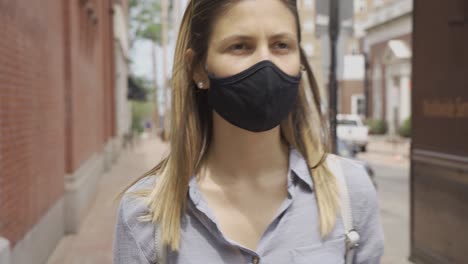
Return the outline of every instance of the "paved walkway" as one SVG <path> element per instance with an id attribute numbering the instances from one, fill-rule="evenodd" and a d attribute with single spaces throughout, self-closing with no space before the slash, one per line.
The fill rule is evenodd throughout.
<path id="1" fill-rule="evenodd" d="M 151 138 L 141 139 L 133 149 L 122 151 L 118 160 L 109 171 L 102 175 L 96 198 L 81 226 L 79 233 L 64 237 L 60 242 L 56 249 L 49 259 L 48 264 L 112 264 L 112 243 L 113 239 L 116 214 L 118 203 L 115 199 L 116 195 L 135 179 L 156 165 L 166 152 L 168 146 L 157 139 Z"/>
<path id="2" fill-rule="evenodd" d="M 358 154 L 358 158 L 365 160 L 370 160 L 374 163 L 382 165 L 386 165 L 402 167 L 409 167 L 409 162 L 410 140 L 402 138 L 393 139 L 387 136 L 377 136 L 369 136 L 369 142 L 367 148 L 367 152 Z"/>

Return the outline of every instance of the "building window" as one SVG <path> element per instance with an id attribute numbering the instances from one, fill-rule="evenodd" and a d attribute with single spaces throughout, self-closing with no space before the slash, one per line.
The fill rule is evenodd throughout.
<path id="1" fill-rule="evenodd" d="M 314 1 L 312 0 L 304 0 L 304 6 L 305 8 L 309 8 L 309 9 L 314 7 Z"/>
<path id="2" fill-rule="evenodd" d="M 303 45 L 304 49 L 304 50 L 307 56 L 312 57 L 310 56 L 314 56 L 314 50 L 315 52 L 314 48 L 315 49 L 313 44 L 311 43 L 307 43 Z"/>
<path id="3" fill-rule="evenodd" d="M 79 40 L 80 40 L 79 44 L 81 49 L 83 53 L 88 55 L 90 59 L 95 47 L 96 39 L 98 32 L 98 12 L 96 4 L 92 1 L 78 1 L 79 7 Z"/>
<path id="4" fill-rule="evenodd" d="M 303 24 L 303 28 L 304 32 L 308 32 L 309 33 L 314 32 L 314 28 L 315 24 L 313 20 L 306 20 Z"/>
<path id="5" fill-rule="evenodd" d="M 351 110 L 352 114 L 360 115 L 361 116 L 365 116 L 365 109 L 366 105 L 365 99 L 363 94 L 355 94 L 351 96 Z"/>
<path id="6" fill-rule="evenodd" d="M 354 0 L 354 13 L 356 13 L 365 12 L 367 8 L 367 0 Z"/>
<path id="7" fill-rule="evenodd" d="M 355 55 L 359 53 L 360 53 L 359 45 L 358 40 L 354 39 L 350 41 L 348 48 L 349 48 L 348 51 L 350 54 Z"/>
<path id="8" fill-rule="evenodd" d="M 373 0 L 373 6 L 375 7 L 379 7 L 383 5 L 384 1 L 385 0 Z"/>

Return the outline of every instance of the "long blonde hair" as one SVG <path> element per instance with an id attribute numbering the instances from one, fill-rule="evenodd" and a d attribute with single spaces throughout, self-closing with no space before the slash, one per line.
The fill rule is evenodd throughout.
<path id="1" fill-rule="evenodd" d="M 188 187 L 191 176 L 197 174 L 201 164 L 205 157 L 211 141 L 212 125 L 212 112 L 207 103 L 207 94 L 205 90 L 197 89 L 192 80 L 193 69 L 205 60 L 211 28 L 218 15 L 236 1 L 232 0 L 215 1 L 211 0 L 191 0 L 183 16 L 176 46 L 172 83 L 171 129 L 170 136 L 170 153 L 155 167 L 140 177 L 137 181 L 149 175 L 158 175 L 157 182 L 152 190 L 141 190 L 135 194 L 142 197 L 146 201 L 150 214 L 142 218 L 160 226 L 162 242 L 167 245 L 173 250 L 179 250 L 180 238 L 181 219 L 186 207 Z M 338 210 L 338 191 L 335 178 L 327 167 L 325 161 L 328 148 L 328 133 L 320 107 L 320 97 L 315 79 L 302 48 L 300 52 L 301 61 L 306 70 L 309 89 L 305 90 L 304 79 L 301 83 L 296 107 L 280 125 L 282 138 L 292 147 L 296 148 L 304 157 L 308 164 L 314 184 L 314 188 L 320 216 L 320 231 L 323 237 L 329 234 L 334 227 Z M 289 0 L 283 0 L 296 17 L 298 38 L 300 43 L 300 27 L 299 18 L 295 1 Z M 185 56 L 186 52 L 190 47 L 194 52 L 192 65 L 188 65 Z"/>

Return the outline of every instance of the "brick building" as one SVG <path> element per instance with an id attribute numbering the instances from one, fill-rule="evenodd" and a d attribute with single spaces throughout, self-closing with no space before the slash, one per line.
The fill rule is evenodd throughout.
<path id="1" fill-rule="evenodd" d="M 355 30 L 357 43 L 352 44 L 352 50 L 360 50 L 360 53 L 366 53 L 369 67 L 367 74 L 369 80 L 368 85 L 367 98 L 368 118 L 384 120 L 388 124 L 389 133 L 396 133 L 399 127 L 411 114 L 411 86 L 412 28 L 412 22 L 413 0 L 355 0 Z M 364 82 L 362 90 L 353 94 L 360 94 L 364 99 L 366 94 Z"/>
<path id="2" fill-rule="evenodd" d="M 125 1 L 77 0 L 73 1 L 49 0 L 41 1 L 17 0 L 0 2 L 0 263 L 44 263 L 61 237 L 68 233 L 76 232 L 87 208 L 93 198 L 99 177 L 115 159 L 119 151 L 120 142 L 117 113 L 118 108 L 125 108 L 125 86 L 116 77 L 115 57 L 124 55 L 114 50 L 121 40 L 114 37 L 114 18 L 115 6 L 119 6 L 123 15 L 129 12 Z M 125 64 L 119 66 L 121 74 L 126 75 Z M 125 130 L 125 123 L 119 130 Z"/>
<path id="3" fill-rule="evenodd" d="M 368 108 L 372 118 L 384 120 L 387 124 L 389 134 L 395 134 L 404 121 L 411 116 L 411 59 L 412 55 L 411 48 L 411 33 L 403 33 L 403 34 L 382 40 L 378 43 L 374 43 L 370 48 L 370 74 L 371 78 Z"/>
<path id="4" fill-rule="evenodd" d="M 410 157 L 411 161 L 410 180 L 410 260 L 414 263 L 434 264 L 445 263 L 468 263 L 468 146 L 467 142 L 468 126 L 468 0 L 451 0 L 442 2 L 435 0 L 414 0 L 414 30 L 413 39 L 414 55 L 412 61 L 413 96 L 412 101 L 412 139 Z"/>
<path id="5" fill-rule="evenodd" d="M 328 94 L 327 88 L 325 84 L 327 83 L 326 75 L 326 69 L 324 69 L 323 60 L 323 56 L 327 57 L 329 55 L 322 52 L 324 50 L 322 46 L 323 44 L 316 34 L 316 17 L 317 13 L 315 0 L 298 0 L 297 3 L 299 11 L 300 20 L 302 32 L 302 46 L 307 56 L 308 61 L 313 70 L 314 76 L 318 85 L 319 91 L 322 96 Z"/>
<path id="6" fill-rule="evenodd" d="M 324 112 L 328 111 L 328 106 L 329 102 L 328 97 L 329 89 L 328 84 L 329 80 L 330 60 L 330 44 L 328 22 L 329 24 L 329 7 L 330 1 L 304 0 L 297 1 L 302 29 L 302 46 L 307 56 L 309 62 L 313 70 L 319 89 L 321 96 L 321 107 Z M 337 58 L 336 73 L 340 88 L 343 85 L 350 85 L 344 81 L 344 56 L 347 52 L 348 43 L 352 40 L 352 3 L 347 1 L 340 4 L 340 21 L 341 28 L 337 43 Z M 338 99 L 338 110 L 341 110 L 340 100 L 340 96 Z"/>

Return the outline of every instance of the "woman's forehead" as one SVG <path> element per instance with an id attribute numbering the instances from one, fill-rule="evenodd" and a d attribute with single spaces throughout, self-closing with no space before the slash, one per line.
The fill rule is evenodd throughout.
<path id="1" fill-rule="evenodd" d="M 231 35 L 250 35 L 254 36 L 260 34 L 264 34 L 270 36 L 287 33 L 296 35 L 296 24 L 294 15 L 282 0 L 243 0 L 237 2 L 229 7 L 223 14 L 218 17 L 213 26 L 212 39 L 216 41 L 220 41 Z"/>

